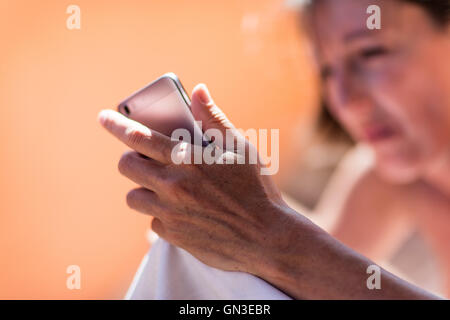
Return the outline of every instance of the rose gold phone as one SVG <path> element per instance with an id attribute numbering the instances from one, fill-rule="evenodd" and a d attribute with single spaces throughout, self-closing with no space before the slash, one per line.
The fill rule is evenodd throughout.
<path id="1" fill-rule="evenodd" d="M 208 140 L 203 134 L 201 129 L 195 121 L 190 109 L 190 100 L 177 76 L 173 73 L 167 73 L 154 81 L 142 89 L 133 94 L 119 104 L 118 111 L 124 115 L 150 128 L 170 137 L 174 130 L 183 128 L 189 131 L 191 139 L 190 144 L 206 145 Z"/>

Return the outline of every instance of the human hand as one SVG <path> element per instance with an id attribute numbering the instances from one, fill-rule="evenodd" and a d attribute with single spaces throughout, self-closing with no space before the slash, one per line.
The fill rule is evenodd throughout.
<path id="1" fill-rule="evenodd" d="M 204 263 L 225 270 L 242 271 L 255 273 L 254 266 L 257 261 L 268 258 L 267 251 L 276 250 L 277 236 L 289 222 L 289 216 L 279 209 L 286 206 L 270 176 L 261 175 L 262 164 L 255 147 L 240 134 L 223 113 L 214 103 L 205 85 L 199 85 L 193 90 L 191 107 L 195 120 L 202 121 L 203 130 L 216 129 L 223 134 L 224 140 L 214 140 L 217 146 L 225 148 L 225 139 L 232 139 L 244 145 L 245 156 L 234 150 L 227 150 L 219 155 L 213 164 L 176 164 L 174 156 L 192 156 L 197 151 L 185 142 L 175 141 L 112 110 L 104 110 L 99 115 L 99 121 L 112 134 L 134 150 L 123 155 L 119 162 L 119 172 L 142 187 L 130 191 L 127 195 L 127 203 L 131 208 L 154 217 L 152 221 L 152 230 L 165 240 L 188 251 Z M 256 163 L 250 163 L 248 156 L 253 153 L 258 157 Z M 243 164 L 238 164 L 236 160 L 243 157 L 247 161 Z M 235 160 L 233 164 L 225 163 L 230 160 Z"/>

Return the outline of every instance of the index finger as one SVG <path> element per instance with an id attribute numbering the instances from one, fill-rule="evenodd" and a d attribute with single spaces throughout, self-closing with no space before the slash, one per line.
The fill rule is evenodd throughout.
<path id="1" fill-rule="evenodd" d="M 166 136 L 145 126 L 140 123 L 128 118 L 121 114 L 113 110 L 102 110 L 99 114 L 98 118 L 103 127 L 121 141 L 133 149 L 142 154 L 158 161 L 166 164 L 171 162 L 171 151 L 176 143 Z"/>

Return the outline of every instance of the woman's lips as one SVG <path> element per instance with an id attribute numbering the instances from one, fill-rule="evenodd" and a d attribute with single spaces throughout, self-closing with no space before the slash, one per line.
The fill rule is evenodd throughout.
<path id="1" fill-rule="evenodd" d="M 365 140 L 366 140 L 373 143 L 380 142 L 385 140 L 391 138 L 397 134 L 397 130 L 389 126 L 381 125 L 372 125 L 374 126 L 369 126 L 363 129 Z"/>

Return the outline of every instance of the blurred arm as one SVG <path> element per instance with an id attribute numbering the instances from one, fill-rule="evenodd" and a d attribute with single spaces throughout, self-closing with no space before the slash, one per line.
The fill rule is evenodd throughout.
<path id="1" fill-rule="evenodd" d="M 281 263 L 277 268 L 279 277 L 269 281 L 297 298 L 332 298 L 343 299 L 347 298 L 366 299 L 378 298 L 385 299 L 423 299 L 436 297 L 418 288 L 382 269 L 382 290 L 369 290 L 366 286 L 368 275 L 366 271 L 367 266 L 375 263 L 358 253 L 360 253 L 385 265 L 384 261 L 388 259 L 411 232 L 414 228 L 407 213 L 402 209 L 400 191 L 381 182 L 372 170 L 372 164 L 368 150 L 363 147 L 357 147 L 344 159 L 324 192 L 324 196 L 314 212 L 312 212 L 288 197 L 283 197 L 291 208 L 307 217 L 336 237 L 339 241 L 317 230 L 306 236 L 306 241 L 300 239 L 305 237 L 304 233 L 292 241 L 291 255 L 280 259 Z M 305 288 L 305 278 L 313 279 Z M 307 260 L 309 256 L 315 257 L 313 261 Z M 309 240 L 311 247 L 304 246 Z"/>
<path id="2" fill-rule="evenodd" d="M 380 267 L 379 277 L 381 285 L 381 289 L 369 289 L 368 284 L 369 278 L 374 273 L 367 267 L 376 265 L 374 262 L 347 246 L 289 207 L 278 208 L 280 216 L 290 217 L 284 221 L 283 233 L 272 234 L 269 238 L 274 240 L 266 249 L 261 261 L 253 262 L 252 273 L 265 280 L 294 298 L 301 299 L 438 299 L 438 297 L 411 284 Z"/>
<path id="3" fill-rule="evenodd" d="M 337 168 L 325 189 L 319 202 L 313 211 L 309 210 L 294 200 L 284 195 L 284 200 L 296 211 L 307 217 L 316 224 L 352 248 L 378 262 L 387 261 L 413 230 L 413 226 L 407 212 L 402 207 L 399 195 L 401 192 L 395 187 L 382 182 L 373 171 L 373 158 L 369 147 L 358 145 L 346 155 Z"/>

